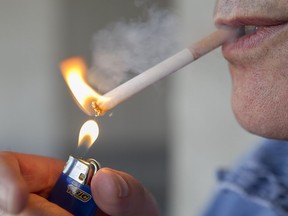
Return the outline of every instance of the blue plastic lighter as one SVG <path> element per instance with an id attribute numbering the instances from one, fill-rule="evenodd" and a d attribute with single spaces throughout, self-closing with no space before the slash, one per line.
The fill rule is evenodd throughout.
<path id="1" fill-rule="evenodd" d="M 65 209 L 71 213 L 76 216 L 94 216 L 97 210 L 97 206 L 93 199 L 91 192 L 90 185 L 91 180 L 93 176 L 100 168 L 100 164 L 96 160 L 92 159 L 85 160 L 71 156 L 69 158 L 65 166 L 63 171 L 52 190 L 48 200 L 56 204 Z"/>

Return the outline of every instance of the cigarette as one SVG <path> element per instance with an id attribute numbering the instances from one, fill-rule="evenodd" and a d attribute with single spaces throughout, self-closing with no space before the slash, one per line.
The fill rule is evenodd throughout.
<path id="1" fill-rule="evenodd" d="M 183 50 L 153 67 L 140 74 L 115 88 L 102 96 L 103 100 L 96 101 L 93 105 L 97 113 L 101 115 L 123 102 L 129 98 L 147 87 L 152 84 L 160 80 L 170 74 L 177 71 L 182 68 L 193 62 L 199 58 L 220 46 L 224 43 L 236 37 L 238 33 L 237 29 L 224 28 L 218 30 L 203 38 L 199 41 L 187 48 Z"/>

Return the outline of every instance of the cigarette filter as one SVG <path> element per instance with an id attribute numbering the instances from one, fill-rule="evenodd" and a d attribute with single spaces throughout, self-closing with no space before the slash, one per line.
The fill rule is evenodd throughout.
<path id="1" fill-rule="evenodd" d="M 96 160 L 92 159 L 85 160 L 71 156 L 69 158 L 62 173 L 56 183 L 48 199 L 52 202 L 56 204 L 65 209 L 71 213 L 76 216 L 94 216 L 97 210 L 97 206 L 93 199 L 90 187 L 90 183 L 93 176 L 100 168 L 100 164 Z"/>

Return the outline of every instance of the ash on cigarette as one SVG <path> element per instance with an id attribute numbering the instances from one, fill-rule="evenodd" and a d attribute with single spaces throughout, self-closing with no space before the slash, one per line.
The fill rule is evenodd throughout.
<path id="1" fill-rule="evenodd" d="M 101 93 L 105 93 L 134 76 L 144 71 L 160 62 L 180 50 L 180 27 L 178 17 L 170 11 L 166 9 L 160 9 L 154 6 L 145 10 L 143 14 L 133 20 L 127 20 L 121 21 L 111 24 L 106 28 L 99 31 L 95 34 L 94 39 L 92 67 L 89 76 L 89 80 Z M 137 4 L 143 3 L 143 1 L 137 1 Z"/>

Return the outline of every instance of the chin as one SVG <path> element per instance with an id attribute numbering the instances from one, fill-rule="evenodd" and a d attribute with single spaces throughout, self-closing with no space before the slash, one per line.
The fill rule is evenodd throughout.
<path id="1" fill-rule="evenodd" d="M 277 126 L 273 125 L 264 123 L 264 125 L 259 122 L 255 122 L 255 119 L 251 125 L 251 122 L 244 120 L 240 117 L 237 117 L 237 119 L 239 123 L 242 127 L 243 128 L 250 133 L 258 136 L 271 139 L 284 140 L 288 140 L 288 133 L 287 129 L 280 127 L 282 126 L 276 125 Z"/>
<path id="2" fill-rule="evenodd" d="M 233 64 L 230 63 L 230 70 L 232 81 L 232 109 L 238 121 L 242 127 L 253 134 L 268 138 L 288 140 L 288 63 L 279 58 L 271 63 L 268 58 L 262 58 L 266 60 L 257 63 L 237 62 Z M 272 54 L 268 56 L 272 58 Z"/>
<path id="3" fill-rule="evenodd" d="M 248 101 L 238 100 L 238 97 L 232 100 L 233 111 L 237 120 L 242 127 L 247 131 L 255 135 L 271 139 L 288 140 L 288 105 L 286 110 L 281 105 L 280 108 L 277 104 L 268 102 L 266 103 L 256 103 L 249 100 Z"/>

